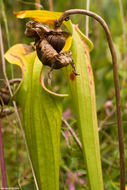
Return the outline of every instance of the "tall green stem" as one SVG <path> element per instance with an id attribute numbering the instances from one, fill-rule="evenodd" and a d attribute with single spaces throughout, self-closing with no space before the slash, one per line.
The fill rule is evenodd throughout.
<path id="1" fill-rule="evenodd" d="M 6 34 L 8 46 L 9 49 L 10 47 L 10 42 L 9 33 L 7 19 L 5 11 L 4 3 L 3 0 L 0 0 L 0 4 L 2 12 L 2 15 L 5 27 Z M 13 67 L 14 66 L 9 64 L 9 68 L 10 66 L 9 70 L 11 73 L 11 78 L 14 78 Z M 8 75 L 10 75 L 9 73 Z"/>

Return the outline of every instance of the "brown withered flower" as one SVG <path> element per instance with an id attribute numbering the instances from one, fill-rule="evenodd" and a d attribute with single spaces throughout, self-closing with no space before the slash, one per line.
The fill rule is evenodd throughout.
<path id="1" fill-rule="evenodd" d="M 71 65 L 73 69 L 73 73 L 76 75 L 78 75 L 76 72 L 76 71 L 71 51 L 62 51 L 66 41 L 66 39 L 68 36 L 70 34 L 60 29 L 51 29 L 47 26 L 41 24 L 34 21 L 30 21 L 26 23 L 26 27 L 25 34 L 26 36 L 31 38 L 35 38 L 35 45 L 38 57 L 43 64 L 48 66 L 51 67 L 51 68 L 48 74 L 48 75 L 50 79 L 50 74 L 53 69 L 59 69 L 68 65 L 71 64 Z"/>

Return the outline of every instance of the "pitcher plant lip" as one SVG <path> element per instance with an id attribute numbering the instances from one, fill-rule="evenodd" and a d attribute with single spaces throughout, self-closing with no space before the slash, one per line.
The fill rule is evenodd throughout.
<path id="1" fill-rule="evenodd" d="M 47 88 L 44 82 L 45 76 L 45 75 L 44 71 L 43 66 L 40 74 L 40 82 L 43 89 L 50 94 L 58 97 L 67 97 L 70 95 L 66 94 L 60 94 L 52 91 Z"/>

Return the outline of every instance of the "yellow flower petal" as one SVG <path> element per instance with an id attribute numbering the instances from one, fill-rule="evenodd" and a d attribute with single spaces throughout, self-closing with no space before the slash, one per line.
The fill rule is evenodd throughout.
<path id="1" fill-rule="evenodd" d="M 73 36 L 69 35 L 66 40 L 66 42 L 64 48 L 63 47 L 62 51 L 66 51 L 70 49 L 72 41 L 72 37 Z"/>
<path id="2" fill-rule="evenodd" d="M 21 11 L 13 14 L 17 15 L 16 16 L 16 17 L 21 19 L 26 18 L 30 18 L 35 21 L 37 22 L 41 22 L 46 24 L 50 24 L 52 25 L 54 24 L 54 20 L 59 18 L 62 14 L 62 12 L 53 12 L 45 10 L 23 10 L 25 11 Z"/>
<path id="3" fill-rule="evenodd" d="M 12 63 L 10 64 L 15 64 L 19 66 L 23 71 L 24 73 L 25 69 L 25 64 L 24 57 L 34 51 L 32 49 L 31 47 L 26 45 L 27 44 L 17 44 L 13 46 L 5 53 L 5 54 L 4 56 L 8 62 Z"/>

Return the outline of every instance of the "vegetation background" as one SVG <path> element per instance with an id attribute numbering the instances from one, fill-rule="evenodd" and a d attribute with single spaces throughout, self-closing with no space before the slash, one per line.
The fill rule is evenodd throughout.
<path id="1" fill-rule="evenodd" d="M 119 178 L 120 174 L 119 165 L 118 140 L 115 111 L 115 99 L 113 77 L 110 52 L 109 51 L 104 32 L 97 22 L 90 18 L 89 23 L 89 37 L 92 41 L 94 45 L 94 49 L 91 53 L 91 59 L 95 80 L 97 107 L 99 131 L 100 139 L 101 153 L 104 183 L 107 190 L 115 190 L 119 189 Z M 122 115 L 124 122 L 124 138 L 127 139 L 127 0 L 96 0 L 94 1 L 90 1 L 90 10 L 102 16 L 109 26 L 117 53 L 121 89 L 122 109 Z M 8 181 L 10 187 L 19 187 L 24 190 L 34 189 L 34 182 L 21 132 L 16 122 L 15 115 L 12 114 L 3 118 L 2 119 L 2 128 L 7 175 Z M 71 135 L 66 128 L 65 124 L 63 123 L 61 138 L 61 158 L 60 181 L 60 189 L 66 190 L 83 189 L 87 186 L 86 169 L 84 168 L 83 157 L 82 153 Z M 4 3 L 9 32 L 8 36 L 9 40 L 8 44 L 7 36 L 2 15 L 2 6 L 0 9 L 0 22 L 2 27 L 2 31 L 4 44 L 4 51 L 6 52 L 10 45 L 18 43 L 25 43 L 29 45 L 30 41 L 24 34 L 26 20 L 18 20 L 13 13 L 22 10 L 32 10 L 37 8 L 36 3 L 40 1 L 30 0 L 25 1 L 21 0 L 5 0 Z M 64 11 L 68 9 L 77 8 L 86 9 L 86 0 L 53 0 L 55 1 L 40 0 L 41 9 L 51 9 L 51 1 L 53 4 L 53 11 Z M 64 101 L 64 111 L 63 115 L 70 125 L 78 135 L 78 130 L 75 123 L 75 118 L 72 112 L 72 107 L 69 99 Z M 85 28 L 86 16 L 72 16 L 73 23 L 78 24 L 80 29 L 85 33 Z M 53 87 L 62 89 L 63 93 L 67 91 L 64 78 L 61 78 L 61 75 L 58 75 L 57 84 Z M 1 59 L 0 61 L 0 89 L 4 86 Z M 18 67 L 14 66 L 14 78 L 21 78 L 21 73 Z M 125 158 L 127 164 L 127 142 L 125 139 Z M 8 76 L 11 80 L 10 66 L 7 64 L 7 70 Z"/>

